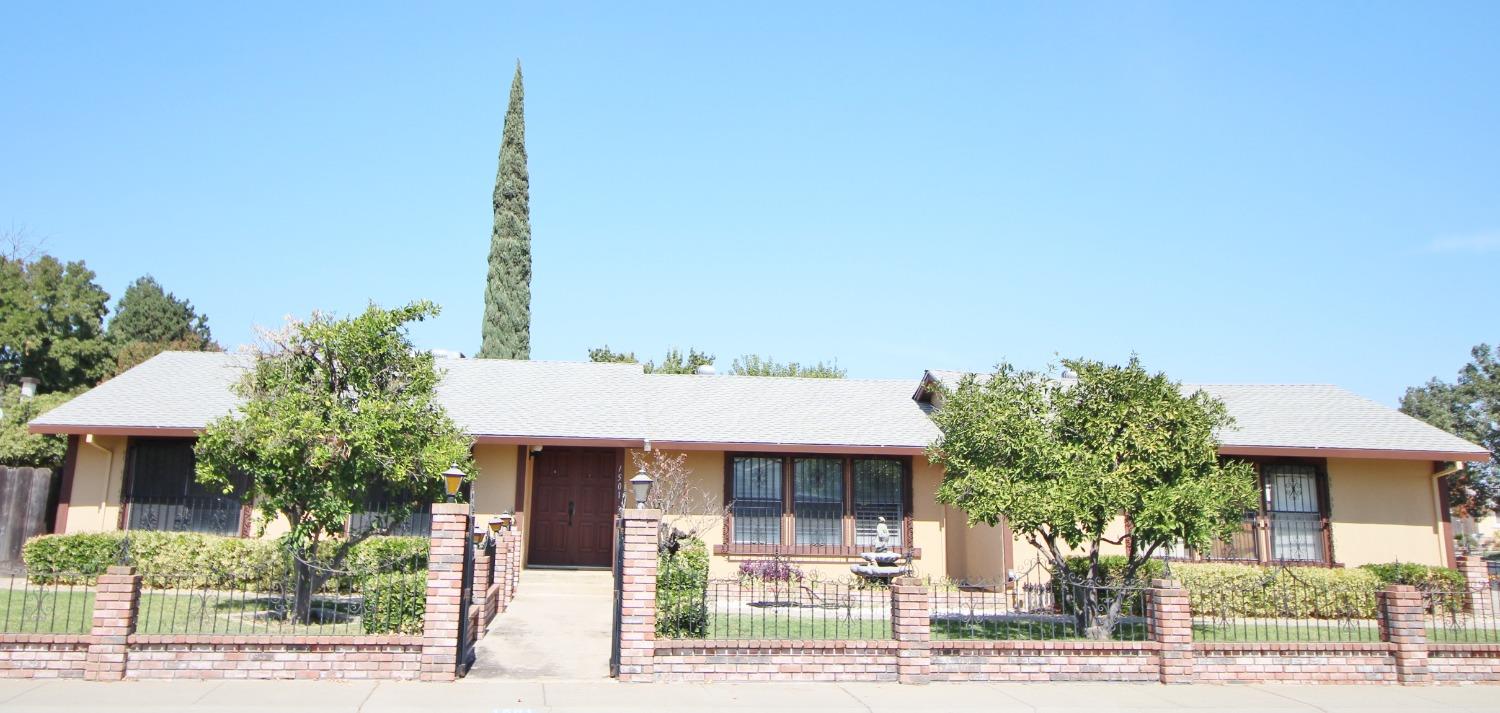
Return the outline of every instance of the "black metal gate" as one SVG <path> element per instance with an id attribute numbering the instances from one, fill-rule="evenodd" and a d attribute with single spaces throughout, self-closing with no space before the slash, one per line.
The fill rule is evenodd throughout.
<path id="1" fill-rule="evenodd" d="M 471 619 L 474 601 L 475 559 L 476 550 L 472 535 L 474 520 L 472 513 L 466 517 L 463 540 L 464 550 L 457 652 L 455 670 L 458 677 L 464 676 L 475 660 L 477 639 L 477 632 Z"/>
<path id="2" fill-rule="evenodd" d="M 620 649 L 622 597 L 622 578 L 624 539 L 623 524 L 617 516 L 615 526 L 615 544 L 613 558 L 613 603 L 610 666 L 610 677 L 618 677 L 620 664 Z"/>

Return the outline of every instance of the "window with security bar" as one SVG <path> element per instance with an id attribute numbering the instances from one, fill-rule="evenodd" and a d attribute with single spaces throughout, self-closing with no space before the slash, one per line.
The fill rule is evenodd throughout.
<path id="1" fill-rule="evenodd" d="M 1323 507 L 1316 467 L 1304 464 L 1267 464 L 1263 470 L 1263 479 L 1266 495 L 1269 536 L 1272 559 L 1288 561 L 1322 561 L 1326 558 Z"/>
<path id="2" fill-rule="evenodd" d="M 884 544 L 890 547 L 908 547 L 906 531 L 909 461 L 900 458 L 808 455 L 730 455 L 727 471 L 730 498 L 730 543 L 737 545 L 785 545 L 822 551 L 877 547 L 879 526 L 883 518 L 888 530 Z"/>

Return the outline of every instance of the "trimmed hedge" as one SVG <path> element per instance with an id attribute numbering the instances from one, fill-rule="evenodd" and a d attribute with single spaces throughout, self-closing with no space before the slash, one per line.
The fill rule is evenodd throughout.
<path id="1" fill-rule="evenodd" d="M 1467 584 L 1466 577 L 1458 570 L 1445 567 L 1430 566 L 1411 563 L 1364 564 L 1359 569 L 1371 572 L 1384 584 L 1399 584 L 1410 585 L 1427 591 L 1452 593 L 1465 591 Z"/>
<path id="2" fill-rule="evenodd" d="M 417 571 L 380 575 L 368 578 L 361 583 L 360 590 L 366 593 L 365 610 L 361 617 L 361 627 L 366 634 L 423 634 L 427 577 L 426 569 Z"/>
<path id="3" fill-rule="evenodd" d="M 659 553 L 656 593 L 657 609 L 657 635 L 666 638 L 704 638 L 708 629 L 708 616 L 706 598 L 709 564 L 708 550 L 703 541 L 693 538 L 681 540 L 675 555 L 668 552 Z"/>
<path id="4" fill-rule="evenodd" d="M 111 532 L 37 536 L 27 541 L 21 553 L 29 576 L 36 583 L 76 583 L 103 572 L 108 566 L 118 563 L 122 556 L 142 574 L 145 587 L 167 588 L 186 575 L 193 575 L 193 586 L 223 587 L 264 585 L 289 575 L 291 564 L 281 541 L 273 539 L 249 539 L 197 533 L 138 531 L 127 532 Z M 408 572 L 425 570 L 428 540 L 422 537 L 373 537 L 354 546 L 342 569 L 353 571 L 383 571 Z"/>

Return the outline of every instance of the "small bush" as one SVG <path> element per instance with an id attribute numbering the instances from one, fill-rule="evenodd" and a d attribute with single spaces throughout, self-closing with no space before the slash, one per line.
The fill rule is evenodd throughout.
<path id="1" fill-rule="evenodd" d="M 1124 555 L 1104 555 L 1099 557 L 1099 567 L 1101 574 L 1100 585 L 1113 586 L 1122 584 L 1128 560 Z M 1166 565 L 1160 560 L 1152 559 L 1141 564 L 1135 572 L 1133 584 L 1137 586 L 1149 585 L 1151 579 L 1163 577 Z M 1086 577 L 1089 567 L 1088 557 L 1070 557 L 1066 559 L 1068 575 L 1075 581 L 1081 581 Z"/>
<path id="2" fill-rule="evenodd" d="M 804 573 L 795 565 L 779 558 L 774 558 L 763 560 L 752 560 L 741 563 L 739 573 L 742 578 L 759 582 L 783 582 L 800 581 L 805 578 Z"/>
<path id="3" fill-rule="evenodd" d="M 1455 569 L 1410 563 L 1363 564 L 1359 569 L 1369 571 L 1379 579 L 1382 585 L 1393 584 L 1410 585 L 1426 591 L 1441 592 L 1463 592 L 1468 584 L 1462 572 Z"/>
<path id="4" fill-rule="evenodd" d="M 708 549 L 700 539 L 685 539 L 680 541 L 675 553 L 664 552 L 659 555 L 656 596 L 658 609 L 657 634 L 665 638 L 701 638 L 707 635 L 708 623 L 706 596 L 709 565 Z"/>
<path id="5" fill-rule="evenodd" d="M 75 584 L 88 577 L 102 573 L 108 566 L 118 563 L 121 555 L 122 538 L 119 533 L 82 533 L 70 535 L 43 535 L 31 538 L 23 545 L 22 558 L 32 582 Z"/>
<path id="6" fill-rule="evenodd" d="M 381 574 L 364 578 L 360 583 L 360 589 L 364 594 L 365 609 L 361 617 L 362 630 L 367 634 L 419 634 L 423 631 L 427 577 L 426 569 L 417 571 Z"/>

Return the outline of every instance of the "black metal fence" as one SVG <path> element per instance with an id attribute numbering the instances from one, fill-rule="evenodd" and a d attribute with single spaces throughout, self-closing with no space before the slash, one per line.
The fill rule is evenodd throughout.
<path id="1" fill-rule="evenodd" d="M 9 633 L 59 634 L 87 634 L 91 630 L 98 572 L 66 571 L 7 577 L 0 581 L 0 632 Z"/>
<path id="2" fill-rule="evenodd" d="M 1376 616 L 1378 584 L 1372 581 L 1355 581 L 1318 577 L 1319 570 L 1298 573 L 1297 568 L 1279 567 L 1249 578 L 1240 577 L 1214 581 L 1187 582 L 1195 641 L 1210 642 L 1372 642 L 1381 640 Z"/>
<path id="3" fill-rule="evenodd" d="M 976 581 L 946 581 L 934 583 L 930 590 L 931 634 L 933 639 L 1044 640 L 1069 639 L 1119 640 L 1144 640 L 1150 638 L 1145 609 L 1147 582 L 1093 584 L 1066 577 L 1055 577 L 1043 566 L 1035 565 L 1022 574 L 998 580 Z"/>
<path id="4" fill-rule="evenodd" d="M 1424 613 L 1427 638 L 1430 642 L 1500 644 L 1500 592 L 1496 592 L 1500 584 L 1491 580 L 1483 583 L 1470 583 L 1466 588 L 1424 592 Z"/>
<path id="5" fill-rule="evenodd" d="M 682 623 L 701 615 L 702 626 L 675 626 L 672 631 L 676 636 L 688 638 L 699 632 L 707 639 L 849 640 L 892 639 L 890 616 L 891 598 L 889 587 L 855 581 L 822 582 L 811 579 L 770 580 L 752 577 L 708 580 L 701 602 L 693 601 L 693 594 L 684 595 L 664 604 L 665 614 Z"/>
<path id="6" fill-rule="evenodd" d="M 136 629 L 143 634 L 260 634 L 309 635 L 418 634 L 422 629 L 426 587 L 425 557 L 414 557 L 335 568 L 288 552 L 267 562 L 253 562 L 215 570 L 176 571 L 142 570 L 143 586 Z"/>

